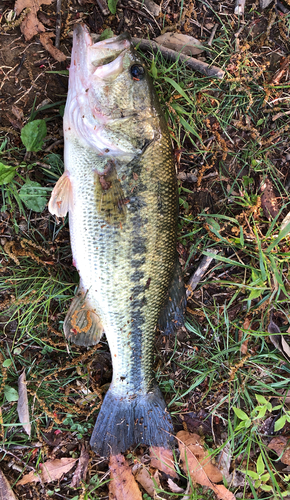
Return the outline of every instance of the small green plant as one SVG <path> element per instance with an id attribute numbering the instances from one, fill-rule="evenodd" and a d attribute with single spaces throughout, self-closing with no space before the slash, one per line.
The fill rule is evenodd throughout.
<path id="1" fill-rule="evenodd" d="M 263 396 L 258 394 L 254 394 L 259 404 L 251 411 L 249 417 L 245 412 L 239 408 L 233 406 L 233 409 L 236 415 L 241 421 L 235 428 L 235 431 L 238 431 L 242 429 L 246 429 L 252 427 L 253 431 L 257 430 L 257 426 L 261 425 L 261 419 L 263 419 L 268 411 L 270 413 L 273 411 L 279 410 L 283 406 L 279 405 L 272 407 L 271 403 Z"/>
<path id="2" fill-rule="evenodd" d="M 45 120 L 41 119 L 37 119 L 39 120 L 34 120 L 29 122 L 22 128 L 21 133 L 21 139 L 28 152 L 35 152 L 40 151 L 43 145 L 45 138 L 47 134 L 47 129 Z"/>
<path id="3" fill-rule="evenodd" d="M 257 460 L 256 465 L 256 472 L 251 470 L 249 470 L 245 471 L 246 475 L 254 480 L 254 485 L 255 489 L 259 488 L 266 492 L 274 491 L 273 490 L 272 486 L 265 484 L 269 481 L 270 477 L 270 475 L 267 471 L 265 474 L 265 465 L 262 456 L 262 454 L 260 454 Z"/>
<path id="4" fill-rule="evenodd" d="M 85 435 L 89 433 L 93 426 L 93 425 L 89 423 L 81 424 L 73 421 L 73 415 L 69 415 L 64 419 L 63 424 L 66 425 L 70 426 L 70 431 L 73 432 L 77 432 L 76 436 L 78 439 L 82 439 Z"/>

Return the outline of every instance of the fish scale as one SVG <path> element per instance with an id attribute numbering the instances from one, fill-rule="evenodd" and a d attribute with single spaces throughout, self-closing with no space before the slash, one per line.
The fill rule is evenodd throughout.
<path id="1" fill-rule="evenodd" d="M 93 44 L 87 29 L 80 25 L 75 29 L 68 97 L 64 116 L 65 162 L 65 173 L 54 188 L 49 206 L 51 212 L 61 216 L 68 210 L 71 242 L 74 263 L 80 275 L 80 288 L 65 318 L 64 329 L 67 338 L 80 345 L 90 345 L 98 342 L 101 334 L 105 331 L 112 358 L 113 378 L 102 405 L 91 440 L 92 449 L 102 456 L 126 451 L 130 446 L 142 443 L 154 446 L 172 446 L 173 427 L 162 396 L 153 376 L 153 350 L 156 327 L 162 308 L 168 303 L 174 315 L 167 320 L 179 324 L 184 308 L 184 288 L 177 270 L 176 238 L 177 224 L 177 188 L 170 136 L 150 79 L 140 58 L 130 45 L 129 37 L 125 35 Z M 129 71 L 134 64 L 134 76 L 141 70 L 142 79 L 133 79 Z M 98 66 L 98 53 L 102 65 Z"/>

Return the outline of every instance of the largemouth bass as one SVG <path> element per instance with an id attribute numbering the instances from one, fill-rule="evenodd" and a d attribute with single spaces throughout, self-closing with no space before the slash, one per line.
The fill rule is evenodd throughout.
<path id="1" fill-rule="evenodd" d="M 143 444 L 167 448 L 172 445 L 173 437 L 172 423 L 163 398 L 153 376 L 153 344 L 157 323 L 166 334 L 182 322 L 185 296 L 176 251 L 177 209 L 178 204 L 176 180 L 170 136 L 153 86 L 144 64 L 131 44 L 129 35 L 125 34 L 95 43 L 86 26 L 78 25 L 74 30 L 68 94 L 64 117 L 65 172 L 54 188 L 49 205 L 50 213 L 64 217 L 68 211 L 73 261 L 80 275 L 80 286 L 64 321 L 64 331 L 67 338 L 78 345 L 95 345 L 105 331 L 112 357 L 113 378 L 100 410 L 91 440 L 92 449 L 101 456 L 123 452 L 133 445 Z"/>

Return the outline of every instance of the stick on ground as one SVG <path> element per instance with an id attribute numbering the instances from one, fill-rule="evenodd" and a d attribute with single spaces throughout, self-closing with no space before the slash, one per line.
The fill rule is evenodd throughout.
<path id="1" fill-rule="evenodd" d="M 206 75 L 207 76 L 222 79 L 226 73 L 221 69 L 212 65 L 212 66 L 204 62 L 189 56 L 183 55 L 173 50 L 164 47 L 152 41 L 136 38 L 132 38 L 132 42 L 135 46 L 137 45 L 142 50 L 150 50 L 156 53 L 160 51 L 164 58 L 168 59 L 171 61 L 179 61 L 183 63 L 187 66 L 194 70 Z"/>

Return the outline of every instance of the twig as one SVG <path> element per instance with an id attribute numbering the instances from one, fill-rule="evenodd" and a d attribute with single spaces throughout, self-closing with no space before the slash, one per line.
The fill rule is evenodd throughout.
<path id="1" fill-rule="evenodd" d="M 106 0 L 96 0 L 97 2 L 97 4 L 100 9 L 102 14 L 105 16 L 109 15 L 110 12 L 109 11 Z"/>
<path id="2" fill-rule="evenodd" d="M 61 22 L 61 1 L 63 0 L 57 0 L 56 5 L 56 29 L 55 46 L 58 50 L 59 49 L 60 43 Z"/>
<path id="3" fill-rule="evenodd" d="M 186 293 L 187 297 L 193 292 L 204 274 L 208 268 L 214 257 L 204 256 L 200 264 L 195 272 L 191 277 L 188 283 L 187 289 Z M 211 253 L 217 254 L 219 250 L 215 249 L 211 249 Z"/>
<path id="4" fill-rule="evenodd" d="M 151 50 L 156 53 L 156 52 L 160 51 L 163 56 L 164 57 L 172 61 L 179 61 L 185 64 L 185 65 L 210 77 L 215 77 L 221 79 L 224 77 L 225 73 L 223 70 L 215 66 L 212 66 L 204 62 L 188 56 L 183 55 L 173 50 L 164 47 L 152 41 L 138 38 L 132 38 L 132 43 L 137 46 L 142 50 Z"/>
<path id="5" fill-rule="evenodd" d="M 211 46 L 216 32 L 219 25 L 220 24 L 216 23 L 213 28 L 207 44 L 209 45 L 207 46 Z"/>
<path id="6" fill-rule="evenodd" d="M 9 455 L 13 457 L 18 461 L 22 463 L 27 467 L 33 470 L 34 471 L 36 471 L 36 469 L 32 466 L 29 465 L 24 461 L 16 455 L 11 452 L 8 450 L 4 448 L 0 447 L 0 452 L 2 452 Z"/>

